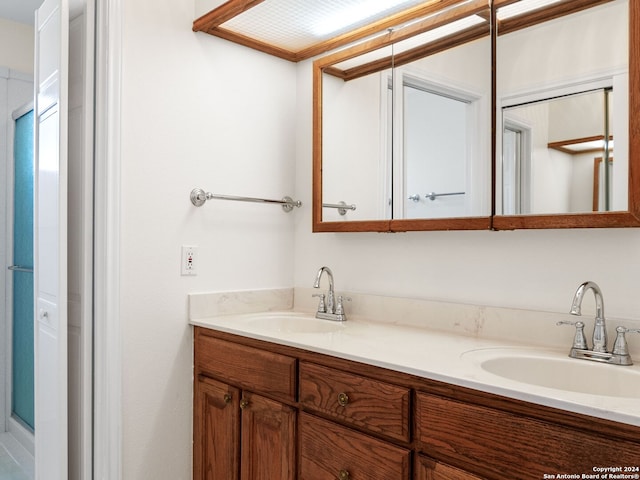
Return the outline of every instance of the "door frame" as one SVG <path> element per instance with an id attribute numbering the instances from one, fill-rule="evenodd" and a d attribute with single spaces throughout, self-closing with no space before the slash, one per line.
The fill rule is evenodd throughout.
<path id="1" fill-rule="evenodd" d="M 121 77 L 123 0 L 103 0 L 96 5 L 95 58 L 96 71 L 95 86 L 95 148 L 94 223 L 94 440 L 93 480 L 120 480 L 122 476 L 122 357 L 121 352 L 120 291 L 120 160 L 121 140 L 120 129 L 121 107 Z"/>
<path id="2" fill-rule="evenodd" d="M 73 243 L 77 257 L 75 262 L 69 260 L 69 288 L 68 337 L 68 347 L 76 357 L 76 362 L 69 366 L 69 387 L 68 410 L 79 414 L 69 416 L 69 478 L 91 479 L 93 466 L 93 329 L 93 238 L 94 130 L 95 0 L 84 0 L 83 11 L 71 13 L 69 24 L 69 41 L 71 45 L 69 59 L 69 122 L 75 126 L 70 128 L 68 161 L 69 167 L 69 196 L 73 199 L 68 208 L 74 219 L 68 224 L 69 234 L 68 242 Z"/>

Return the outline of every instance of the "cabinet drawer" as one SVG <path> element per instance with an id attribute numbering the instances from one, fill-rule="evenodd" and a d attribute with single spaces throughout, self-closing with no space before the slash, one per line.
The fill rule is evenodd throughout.
<path id="1" fill-rule="evenodd" d="M 415 480 L 483 480 L 482 478 L 460 469 L 441 463 L 420 455 L 418 455 L 416 461 Z"/>
<path id="2" fill-rule="evenodd" d="M 306 408 L 332 417 L 346 423 L 405 442 L 410 442 L 410 390 L 405 388 L 307 362 L 300 362 L 300 402 Z"/>
<path id="3" fill-rule="evenodd" d="M 215 338 L 199 333 L 195 337 L 195 350 L 196 374 L 201 373 L 221 379 L 226 382 L 248 389 L 295 402 L 296 384 L 296 359 L 294 358 Z"/>
<path id="4" fill-rule="evenodd" d="M 424 393 L 418 393 L 416 407 L 416 428 L 417 444 L 422 451 L 435 458 L 454 459 L 455 463 L 471 467 L 482 475 L 494 479 L 514 478 L 527 479 L 541 479 L 546 474 L 564 473 L 577 475 L 592 474 L 595 466 L 637 465 L 640 458 L 640 444 L 618 439 L 611 439 L 598 435 L 487 407 L 470 404 Z"/>
<path id="5" fill-rule="evenodd" d="M 350 480 L 409 480 L 410 470 L 410 451 L 402 448 L 306 413 L 301 413 L 299 425 L 300 478 L 306 480 L 320 480 L 346 478 Z"/>

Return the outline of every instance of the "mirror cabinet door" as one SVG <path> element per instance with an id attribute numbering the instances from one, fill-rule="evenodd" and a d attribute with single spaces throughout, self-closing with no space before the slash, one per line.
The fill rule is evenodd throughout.
<path id="1" fill-rule="evenodd" d="M 488 0 L 473 0 L 463 2 L 388 32 L 383 36 L 318 60 L 314 64 L 314 231 L 391 231 L 453 229 L 488 229 L 491 210 L 491 62 L 490 9 Z"/>
<path id="2" fill-rule="evenodd" d="M 508 2 L 497 0 L 496 74 L 496 152 L 494 228 L 557 228 L 603 226 L 631 226 L 639 225 L 630 204 L 630 171 L 634 155 L 630 150 L 629 121 L 630 72 L 630 0 L 552 2 L 550 6 L 527 12 L 523 8 L 527 2 Z"/>

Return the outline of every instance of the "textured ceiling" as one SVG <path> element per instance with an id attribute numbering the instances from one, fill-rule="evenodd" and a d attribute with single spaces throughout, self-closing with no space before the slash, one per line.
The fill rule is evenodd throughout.
<path id="1" fill-rule="evenodd" d="M 423 0 L 334 0 L 313 1 L 287 0 L 269 0 L 255 6 L 223 24 L 222 27 L 264 42 L 292 50 L 299 50 L 340 34 L 357 28 L 424 2 Z"/>

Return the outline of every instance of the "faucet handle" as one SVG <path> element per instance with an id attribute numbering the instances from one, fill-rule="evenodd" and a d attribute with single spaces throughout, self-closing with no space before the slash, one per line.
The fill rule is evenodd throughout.
<path id="1" fill-rule="evenodd" d="M 352 301 L 350 297 L 344 297 L 341 295 L 337 297 L 337 302 L 336 307 L 335 314 L 340 315 L 344 314 L 344 309 L 343 302 L 344 300 L 348 301 Z"/>
<path id="2" fill-rule="evenodd" d="M 317 312 L 322 313 L 326 313 L 325 296 L 325 294 L 312 294 L 312 297 L 319 297 L 320 299 L 317 310 Z"/>
<path id="3" fill-rule="evenodd" d="M 623 326 L 618 326 L 616 329 L 617 335 L 614 344 L 612 353 L 619 355 L 628 355 L 628 347 L 625 334 L 628 333 L 640 333 L 640 329 L 630 329 Z"/>
<path id="4" fill-rule="evenodd" d="M 575 326 L 576 330 L 572 348 L 584 350 L 588 348 L 586 338 L 584 332 L 584 328 L 585 324 L 581 321 L 574 322 L 568 321 L 559 321 L 555 324 L 558 326 L 563 325 L 570 325 Z"/>

